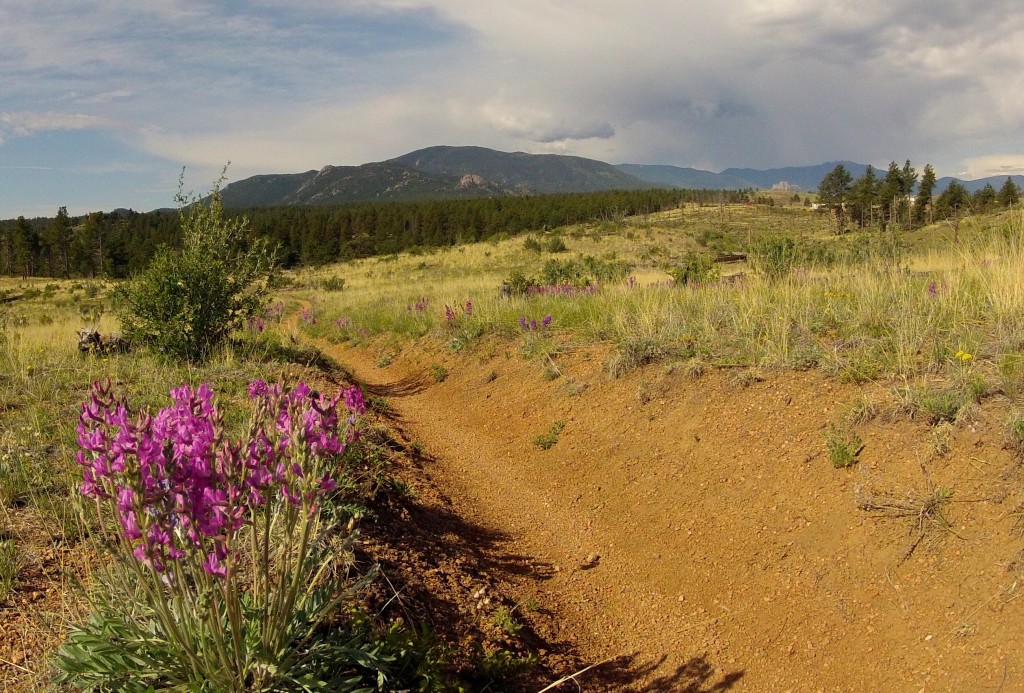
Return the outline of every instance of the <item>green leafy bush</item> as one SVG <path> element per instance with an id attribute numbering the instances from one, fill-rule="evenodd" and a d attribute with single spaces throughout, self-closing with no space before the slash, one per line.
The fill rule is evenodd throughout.
<path id="1" fill-rule="evenodd" d="M 719 267 L 711 256 L 704 253 L 692 252 L 686 254 L 679 265 L 670 269 L 670 273 L 677 286 L 698 285 L 702 286 L 712 283 L 718 279 L 720 272 Z"/>
<path id="2" fill-rule="evenodd" d="M 792 271 L 796 263 L 799 251 L 796 241 L 792 237 L 773 235 L 764 237 L 752 245 L 749 250 L 749 257 L 752 267 L 768 281 L 778 281 L 789 275 Z"/>
<path id="3" fill-rule="evenodd" d="M 544 247 L 545 250 L 550 253 L 557 253 L 566 252 L 568 248 L 559 234 L 554 236 L 548 240 Z"/>
<path id="4" fill-rule="evenodd" d="M 527 275 L 521 269 L 516 269 L 504 280 L 504 284 L 508 287 L 509 295 L 520 296 L 525 295 L 531 287 L 536 283 L 535 279 Z"/>
<path id="5" fill-rule="evenodd" d="M 274 258 L 265 243 L 257 241 L 246 246 L 247 222 L 245 218 L 225 219 L 220 191 L 223 175 L 206 200 L 187 199 L 179 190 L 178 196 L 183 242 L 181 250 L 163 249 L 157 254 L 147 269 L 119 289 L 115 297 L 115 306 L 126 336 L 134 342 L 178 360 L 196 361 L 206 357 L 246 320 L 258 314 L 265 304 L 274 268 Z"/>
<path id="6" fill-rule="evenodd" d="M 523 245 L 524 249 L 530 252 L 534 252 L 539 253 L 543 250 L 541 243 L 537 239 L 532 236 L 528 236 L 524 241 Z"/>
<path id="7" fill-rule="evenodd" d="M 551 285 L 569 285 L 580 287 L 619 280 L 625 277 L 631 268 L 628 263 L 612 259 L 602 260 L 588 255 L 578 260 L 561 260 L 552 258 L 546 262 L 542 269 L 540 280 L 542 284 Z"/>

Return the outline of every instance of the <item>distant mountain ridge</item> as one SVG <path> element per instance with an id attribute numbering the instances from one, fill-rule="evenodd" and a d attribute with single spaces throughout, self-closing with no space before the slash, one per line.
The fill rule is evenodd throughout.
<path id="1" fill-rule="evenodd" d="M 432 146 L 385 161 L 352 166 L 329 166 L 300 173 L 258 175 L 232 183 L 221 190 L 225 207 L 238 208 L 283 205 L 324 205 L 371 201 L 401 201 L 462 198 L 654 188 L 723 189 L 727 190 L 768 189 L 783 182 L 802 192 L 815 192 L 823 177 L 841 163 L 855 179 L 863 175 L 867 165 L 849 161 L 835 161 L 814 165 L 767 169 L 729 168 L 719 173 L 670 165 L 614 164 L 581 157 L 551 154 L 508 153 L 475 146 Z M 990 183 L 998 190 L 1006 176 L 961 182 L 972 192 Z M 935 193 L 943 191 L 952 178 L 939 179 Z M 1024 185 L 1024 176 L 1012 176 L 1019 185 Z"/>
<path id="2" fill-rule="evenodd" d="M 575 156 L 548 154 L 535 155 L 521 152 L 507 153 L 480 147 L 434 146 L 412 152 L 390 160 L 430 174 L 452 176 L 477 175 L 488 181 L 520 193 L 542 194 L 547 193 L 588 192 L 618 189 L 638 189 L 650 186 L 640 179 L 604 162 Z"/>
<path id="3" fill-rule="evenodd" d="M 226 186 L 221 193 L 224 207 L 233 208 L 284 205 L 321 205 L 382 200 L 392 201 L 497 196 L 509 194 L 508 190 L 473 177 L 428 174 L 394 161 L 368 163 L 358 166 L 326 166 L 319 170 L 296 174 L 269 174 L 254 176 Z"/>
<path id="4" fill-rule="evenodd" d="M 646 182 L 663 187 L 672 187 L 694 189 L 719 189 L 736 190 L 759 187 L 754 183 L 741 177 L 715 173 L 703 170 L 665 165 L 619 164 L 617 168 Z"/>
<path id="5" fill-rule="evenodd" d="M 1018 187 L 1024 188 L 1024 175 L 1002 175 L 970 180 L 965 180 L 960 178 L 950 177 L 943 177 L 936 180 L 936 193 L 940 193 L 945 190 L 951 181 L 956 180 L 962 184 L 969 192 L 973 193 L 984 188 L 986 184 L 991 185 L 997 192 L 1002 187 L 1007 178 L 1011 178 Z"/>

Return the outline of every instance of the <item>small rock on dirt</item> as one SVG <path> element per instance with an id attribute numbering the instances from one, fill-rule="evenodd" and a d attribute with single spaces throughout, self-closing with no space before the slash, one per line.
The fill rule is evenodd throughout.
<path id="1" fill-rule="evenodd" d="M 581 570 L 586 570 L 591 569 L 597 566 L 600 561 L 600 555 L 596 553 L 592 553 L 587 556 L 579 566 Z"/>

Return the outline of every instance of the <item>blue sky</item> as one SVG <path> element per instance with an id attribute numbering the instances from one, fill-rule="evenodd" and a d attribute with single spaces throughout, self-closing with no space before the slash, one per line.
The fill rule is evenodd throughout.
<path id="1" fill-rule="evenodd" d="M 260 173 L 300 171 L 381 160 L 435 144 L 488 146 L 506 151 L 576 154 L 616 163 L 658 163 L 718 170 L 733 166 L 763 168 L 848 159 L 884 166 L 892 159 L 934 164 L 940 174 L 968 178 L 1024 172 L 1024 11 L 1017 0 L 965 3 L 958 0 L 865 0 L 855 3 L 826 0 L 635 0 L 515 0 L 289 0 L 214 1 L 210 0 L 0 0 L 0 217 L 51 215 L 63 204 L 74 214 L 125 207 L 141 210 L 172 206 L 179 172 L 186 167 L 186 188 L 203 193 L 229 160 L 229 181 Z"/>

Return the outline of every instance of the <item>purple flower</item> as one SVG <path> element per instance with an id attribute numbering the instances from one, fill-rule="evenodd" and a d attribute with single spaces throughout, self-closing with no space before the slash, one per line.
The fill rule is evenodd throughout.
<path id="1" fill-rule="evenodd" d="M 248 395 L 250 399 L 255 399 L 265 397 L 268 392 L 268 387 L 266 382 L 262 379 L 258 379 L 251 382 L 248 388 Z"/>
<path id="2" fill-rule="evenodd" d="M 227 572 L 222 562 L 214 552 L 210 552 L 203 564 L 204 570 L 209 574 L 215 577 L 222 578 L 226 576 Z"/>
<path id="3" fill-rule="evenodd" d="M 336 489 L 336 481 L 319 465 L 332 463 L 358 435 L 355 424 L 357 414 L 366 410 L 359 388 L 350 388 L 330 399 L 301 382 L 291 390 L 256 379 L 247 388 L 257 412 L 253 434 L 238 442 L 225 439 L 223 422 L 209 385 L 179 387 L 171 391 L 172 402 L 153 417 L 144 412 L 133 418 L 126 405 L 110 396 L 108 384 L 95 383 L 90 398 L 83 404 L 77 431 L 80 447 L 74 458 L 83 470 L 82 494 L 113 505 L 128 549 L 144 566 L 158 572 L 198 551 L 210 551 L 203 569 L 212 575 L 225 577 L 223 561 L 232 551 L 240 530 L 253 520 L 255 510 L 271 500 L 268 489 L 278 484 L 285 502 L 315 513 L 317 498 Z M 344 401 L 348 413 L 343 424 L 337 406 Z"/>
<path id="4" fill-rule="evenodd" d="M 125 538 L 131 541 L 136 541 L 142 537 L 142 532 L 138 524 L 135 512 L 130 511 L 122 515 L 121 520 L 124 531 Z"/>
<path id="5" fill-rule="evenodd" d="M 522 316 L 520 316 L 518 321 L 520 326 L 523 330 L 527 330 L 528 329 L 528 325 L 526 317 Z"/>
<path id="6" fill-rule="evenodd" d="M 446 321 L 450 322 L 454 321 L 456 317 L 454 312 L 449 305 L 445 305 L 445 317 Z"/>
<path id="7" fill-rule="evenodd" d="M 552 316 L 550 315 L 546 315 L 542 320 L 541 322 L 543 326 L 544 327 L 545 327 L 549 326 L 552 321 Z"/>
<path id="8" fill-rule="evenodd" d="M 464 308 L 464 311 L 467 316 L 471 316 L 473 312 L 473 306 L 472 301 L 467 301 Z"/>
<path id="9" fill-rule="evenodd" d="M 348 409 L 355 413 L 360 414 L 365 413 L 366 407 L 362 391 L 356 387 L 346 389 L 345 394 L 345 403 Z"/>

